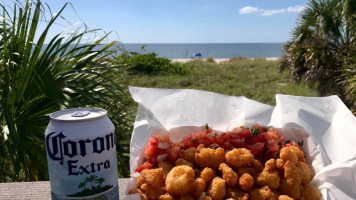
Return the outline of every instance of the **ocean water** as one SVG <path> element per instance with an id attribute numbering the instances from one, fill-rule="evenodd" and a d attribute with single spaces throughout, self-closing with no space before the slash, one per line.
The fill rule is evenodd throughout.
<path id="1" fill-rule="evenodd" d="M 231 58 L 235 57 L 242 56 L 250 58 L 263 57 L 282 57 L 282 50 L 284 43 L 217 43 L 197 44 L 131 44 L 123 44 L 126 51 L 145 52 L 153 52 L 157 53 L 159 57 L 163 57 L 172 59 L 176 59 L 191 58 L 194 53 L 201 53 L 203 58 L 211 57 L 216 58 Z M 143 45 L 145 45 L 144 51 L 141 49 Z"/>

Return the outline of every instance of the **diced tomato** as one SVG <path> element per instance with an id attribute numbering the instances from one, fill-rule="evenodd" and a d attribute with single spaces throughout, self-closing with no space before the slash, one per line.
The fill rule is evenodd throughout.
<path id="1" fill-rule="evenodd" d="M 135 171 L 135 172 L 139 172 L 139 173 L 145 169 L 151 169 L 154 165 L 151 163 L 147 161 L 148 162 L 146 162 L 142 165 L 138 167 Z"/>
<path id="2" fill-rule="evenodd" d="M 246 146 L 246 142 L 245 144 L 244 140 L 240 139 L 235 139 L 231 140 L 231 143 L 237 148 L 244 148 Z"/>
<path id="3" fill-rule="evenodd" d="M 247 140 L 248 139 L 252 138 L 254 136 L 251 134 L 251 130 L 249 129 L 245 129 L 238 133 L 239 136 Z"/>
<path id="4" fill-rule="evenodd" d="M 281 149 L 279 149 L 279 145 L 277 143 L 273 143 L 273 144 L 267 146 L 267 148 L 270 150 L 268 151 L 277 152 Z"/>
<path id="5" fill-rule="evenodd" d="M 257 129 L 261 127 L 258 123 L 255 123 L 253 126 L 254 129 Z"/>
<path id="6" fill-rule="evenodd" d="M 247 149 L 251 150 L 251 153 L 254 155 L 262 156 L 263 155 L 264 143 L 254 143 L 256 144 L 251 144 L 246 146 Z"/>
<path id="7" fill-rule="evenodd" d="M 180 150 L 180 147 L 176 146 L 172 148 L 169 148 L 167 152 L 168 154 L 168 160 L 173 163 L 174 162 L 176 161 Z"/>
<path id="8" fill-rule="evenodd" d="M 159 139 L 156 137 L 151 137 L 153 138 L 149 138 L 149 141 L 150 145 L 155 146 L 153 147 L 158 147 Z"/>
<path id="9" fill-rule="evenodd" d="M 186 137 L 183 138 L 182 143 L 182 147 L 185 148 L 189 148 L 193 146 L 193 144 L 191 138 L 186 136 Z"/>
<path id="10" fill-rule="evenodd" d="M 209 147 L 212 142 L 211 141 L 209 138 L 205 137 L 206 138 L 201 138 L 200 137 L 199 142 L 198 146 L 200 144 L 204 144 L 205 147 Z"/>
<path id="11" fill-rule="evenodd" d="M 144 153 L 147 160 L 151 157 L 155 156 L 157 152 L 156 153 L 157 147 L 154 146 L 150 144 L 149 144 L 145 147 L 145 151 Z"/>

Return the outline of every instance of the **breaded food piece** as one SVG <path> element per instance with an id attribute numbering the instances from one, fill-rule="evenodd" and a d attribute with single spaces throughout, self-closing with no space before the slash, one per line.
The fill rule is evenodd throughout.
<path id="1" fill-rule="evenodd" d="M 304 185 L 310 182 L 313 177 L 313 174 L 311 169 L 308 164 L 307 164 L 304 162 L 299 161 L 297 164 L 297 166 L 300 170 L 301 174 L 301 183 Z"/>
<path id="2" fill-rule="evenodd" d="M 215 170 L 218 170 L 220 164 L 224 162 L 225 160 L 225 150 L 222 148 L 215 149 L 207 148 L 202 148 L 205 146 L 200 144 L 195 155 L 195 160 L 196 164 L 202 168 L 209 167 Z"/>
<path id="3" fill-rule="evenodd" d="M 276 159 L 276 169 L 278 172 L 281 178 L 282 177 L 284 176 L 284 171 L 283 167 L 285 163 L 284 162 L 281 158 L 277 158 L 279 159 Z"/>
<path id="4" fill-rule="evenodd" d="M 264 186 L 266 187 L 260 188 L 262 189 L 256 188 L 251 189 L 249 193 L 250 195 L 250 200 L 277 200 L 278 198 L 268 186 Z"/>
<path id="5" fill-rule="evenodd" d="M 142 190 L 135 188 L 133 190 L 132 188 L 129 192 L 129 194 L 136 194 L 136 193 L 140 194 L 140 196 L 141 200 L 148 200 L 146 193 L 145 195 L 144 192 Z"/>
<path id="6" fill-rule="evenodd" d="M 192 148 L 187 148 L 189 149 L 185 150 L 182 151 L 180 156 L 185 160 L 193 164 L 195 164 L 195 155 L 197 151 L 198 150 L 194 147 L 190 147 Z"/>
<path id="7" fill-rule="evenodd" d="M 284 194 L 285 194 L 294 199 L 299 199 L 301 195 L 301 186 L 300 184 L 296 184 L 290 181 L 289 179 L 283 178 L 280 183 L 279 187 L 279 191 Z"/>
<path id="8" fill-rule="evenodd" d="M 194 168 L 193 164 L 181 158 L 180 158 L 175 161 L 175 165 L 178 166 L 183 165 L 188 166 L 192 168 Z"/>
<path id="9" fill-rule="evenodd" d="M 200 200 L 213 200 L 212 197 L 209 196 L 205 196 L 205 197 Z"/>
<path id="10" fill-rule="evenodd" d="M 239 149 L 234 149 L 225 154 L 227 155 L 225 156 L 228 164 L 234 167 L 240 168 L 241 167 L 246 167 L 252 163 L 254 162 L 254 157 L 252 153 L 251 155 L 251 151 L 245 148 L 237 148 Z"/>
<path id="11" fill-rule="evenodd" d="M 140 189 L 142 184 L 145 182 L 143 177 L 139 176 L 138 178 L 137 176 L 137 180 L 136 185 L 138 189 Z"/>
<path id="12" fill-rule="evenodd" d="M 259 186 L 267 186 L 271 188 L 272 189 L 277 189 L 279 186 L 280 179 L 279 175 L 277 171 L 267 172 L 269 171 L 263 171 L 257 176 L 256 180 L 256 184 Z"/>
<path id="13" fill-rule="evenodd" d="M 238 176 L 227 164 L 223 163 L 221 163 L 219 167 L 219 169 L 222 173 L 223 174 L 222 176 L 224 180 L 225 180 L 227 185 L 230 187 L 234 187 L 236 184 L 238 180 Z"/>
<path id="14" fill-rule="evenodd" d="M 252 163 L 251 164 L 251 165 L 255 171 L 260 173 L 261 172 L 263 171 L 264 167 L 261 162 L 261 161 L 254 159 Z"/>
<path id="15" fill-rule="evenodd" d="M 187 195 L 183 196 L 179 199 L 182 200 L 195 200 L 193 199 L 195 198 L 190 195 Z"/>
<path id="16" fill-rule="evenodd" d="M 174 198 L 168 193 L 165 194 L 160 196 L 159 199 L 160 200 L 174 200 Z"/>
<path id="17" fill-rule="evenodd" d="M 280 195 L 278 198 L 278 200 L 293 200 L 293 198 L 288 197 L 290 196 L 284 195 Z"/>
<path id="18" fill-rule="evenodd" d="M 174 166 L 174 165 L 169 162 L 165 161 L 159 161 L 158 165 L 159 166 L 157 167 L 162 169 L 165 176 L 169 173 Z"/>
<path id="19" fill-rule="evenodd" d="M 242 190 L 247 192 L 252 188 L 254 184 L 254 180 L 252 176 L 250 174 L 246 173 L 242 175 L 239 179 L 239 186 L 240 186 Z"/>
<path id="20" fill-rule="evenodd" d="M 298 147 L 294 146 L 291 146 L 287 147 L 283 147 L 280 152 L 280 158 L 285 162 L 289 161 L 293 163 L 295 165 L 297 164 L 298 160 L 301 161 L 305 162 L 305 157 L 303 151 Z"/>
<path id="21" fill-rule="evenodd" d="M 317 189 L 313 186 L 309 184 L 305 185 L 302 191 L 302 193 L 301 200 L 319 200 L 321 196 L 318 190 L 319 189 Z"/>
<path id="22" fill-rule="evenodd" d="M 276 168 L 279 169 L 283 169 L 284 163 L 284 162 L 281 158 L 277 158 L 279 159 L 276 159 Z"/>
<path id="23" fill-rule="evenodd" d="M 208 189 L 207 194 L 207 195 L 212 197 L 213 200 L 218 200 L 223 199 L 226 193 L 226 185 L 225 180 L 219 177 L 215 177 L 211 182 Z"/>
<path id="24" fill-rule="evenodd" d="M 267 161 L 266 160 L 265 167 L 263 170 L 266 171 L 273 171 L 274 170 L 276 166 L 276 162 L 275 159 L 271 159 Z"/>
<path id="25" fill-rule="evenodd" d="M 173 195 L 177 195 L 181 196 L 187 194 L 190 190 L 195 180 L 194 179 L 195 174 L 193 169 L 191 167 L 185 166 L 176 166 L 168 173 L 166 179 L 165 184 L 167 192 Z"/>
<path id="26" fill-rule="evenodd" d="M 284 167 L 284 178 L 292 179 L 299 184 L 301 183 L 301 172 L 299 168 L 291 162 L 289 161 L 287 161 L 284 166 L 283 169 Z"/>
<path id="27" fill-rule="evenodd" d="M 192 196 L 197 197 L 199 197 L 206 189 L 206 182 L 201 178 L 197 178 L 193 184 L 192 187 L 191 192 Z"/>
<path id="28" fill-rule="evenodd" d="M 231 198 L 237 200 L 248 200 L 249 196 L 249 194 L 236 187 L 234 188 L 228 188 L 226 191 L 226 198 Z"/>
<path id="29" fill-rule="evenodd" d="M 205 179 L 203 180 L 207 183 L 206 184 L 210 183 L 210 181 L 211 181 L 217 176 L 216 172 L 212 169 L 208 167 L 207 167 L 202 170 L 204 171 L 201 171 L 200 178 Z"/>
<path id="30" fill-rule="evenodd" d="M 166 193 L 166 191 L 164 187 L 163 186 L 161 187 L 154 187 L 146 183 L 143 183 L 141 187 L 148 199 L 153 200 L 157 199 L 162 195 Z"/>
<path id="31" fill-rule="evenodd" d="M 279 185 L 280 180 L 279 173 L 275 170 L 276 164 L 276 163 L 275 159 L 270 159 L 265 163 L 265 167 L 263 171 L 256 177 L 256 184 L 259 186 L 267 186 L 272 189 L 277 189 Z"/>
<path id="32" fill-rule="evenodd" d="M 281 193 L 285 194 L 294 199 L 299 199 L 301 195 L 301 174 L 299 168 L 296 167 L 292 162 L 288 161 L 287 161 L 284 166 L 284 177 L 281 181 L 280 183 L 279 190 Z"/>
<path id="33" fill-rule="evenodd" d="M 240 176 L 241 176 L 246 173 L 252 175 L 250 176 L 255 176 L 256 174 L 255 168 L 254 170 L 252 167 L 246 167 L 244 168 L 240 168 L 237 170 L 237 174 Z"/>
<path id="34" fill-rule="evenodd" d="M 144 169 L 140 174 L 143 179 L 144 179 L 144 182 L 152 186 L 153 187 L 159 187 L 163 185 L 164 181 L 164 174 L 162 169 L 160 168 L 156 168 L 158 169 Z"/>

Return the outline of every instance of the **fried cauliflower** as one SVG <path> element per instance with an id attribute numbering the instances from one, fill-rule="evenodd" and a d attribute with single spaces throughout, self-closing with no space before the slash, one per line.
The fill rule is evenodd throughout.
<path id="1" fill-rule="evenodd" d="M 195 155 L 195 160 L 196 164 L 202 168 L 209 167 L 215 170 L 218 170 L 220 164 L 224 162 L 225 160 L 225 150 L 222 148 L 213 149 L 209 148 L 204 148 L 204 145 L 199 145 L 197 152 Z"/>
<path id="2" fill-rule="evenodd" d="M 186 194 L 189 193 L 192 187 L 195 180 L 194 179 L 195 174 L 193 169 L 190 167 L 186 166 L 182 165 L 184 166 L 177 166 L 172 169 L 167 175 L 166 181 L 165 182 L 165 186 L 168 193 L 181 196 Z"/>

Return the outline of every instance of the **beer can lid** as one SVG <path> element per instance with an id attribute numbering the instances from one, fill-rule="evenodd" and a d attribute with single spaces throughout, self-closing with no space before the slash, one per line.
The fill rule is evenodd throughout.
<path id="1" fill-rule="evenodd" d="M 81 108 L 75 108 L 64 110 L 58 111 L 51 114 L 50 115 L 51 120 L 62 121 L 84 121 L 97 119 L 103 117 L 107 115 L 107 111 L 105 109 L 99 108 L 94 108 L 85 107 Z"/>

